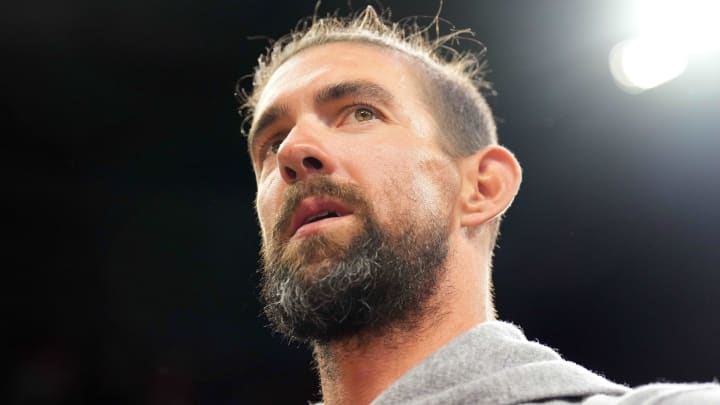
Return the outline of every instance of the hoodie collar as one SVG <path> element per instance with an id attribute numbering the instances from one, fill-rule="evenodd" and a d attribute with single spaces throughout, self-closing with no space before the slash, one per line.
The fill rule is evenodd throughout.
<path id="1" fill-rule="evenodd" d="M 562 359 L 553 349 L 535 342 L 528 341 L 520 329 L 514 325 L 500 321 L 489 321 L 479 324 L 467 332 L 457 337 L 410 370 L 375 399 L 372 405 L 382 405 L 394 403 L 453 403 L 469 401 L 476 403 L 509 404 L 563 397 L 583 397 L 595 394 L 620 395 L 627 392 L 627 388 L 609 381 L 574 363 Z"/>

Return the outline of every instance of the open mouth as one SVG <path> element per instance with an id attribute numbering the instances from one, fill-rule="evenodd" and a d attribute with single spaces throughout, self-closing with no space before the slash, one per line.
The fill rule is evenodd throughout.
<path id="1" fill-rule="evenodd" d="M 322 220 L 328 218 L 339 217 L 341 216 L 338 212 L 334 211 L 324 211 L 320 213 L 307 218 L 303 221 L 303 225 L 306 224 Z"/>
<path id="2" fill-rule="evenodd" d="M 307 227 L 308 225 L 317 224 L 324 221 L 342 217 L 353 214 L 352 210 L 339 201 L 325 197 L 319 196 L 308 198 L 302 201 L 294 213 L 291 227 L 289 231 L 289 237 L 296 235 L 300 229 L 306 227 L 316 229 L 315 226 Z"/>

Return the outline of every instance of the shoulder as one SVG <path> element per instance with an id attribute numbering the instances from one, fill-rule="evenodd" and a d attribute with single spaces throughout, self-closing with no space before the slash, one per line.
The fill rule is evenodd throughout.
<path id="1" fill-rule="evenodd" d="M 648 405 L 665 405 L 696 404 L 700 405 L 711 404 L 720 404 L 720 385 L 716 382 L 713 383 L 694 383 L 690 384 L 666 383 L 650 384 L 636 387 L 619 396 L 605 395 L 594 395 L 584 398 L 576 398 L 556 399 L 543 402 L 533 402 L 533 404 L 552 405 L 565 405 L 569 404 L 586 405 L 633 405 L 637 404 Z"/>

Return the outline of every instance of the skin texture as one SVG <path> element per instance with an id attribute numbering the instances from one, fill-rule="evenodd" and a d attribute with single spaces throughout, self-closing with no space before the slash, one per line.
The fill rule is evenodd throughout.
<path id="1" fill-rule="evenodd" d="M 272 239 L 288 186 L 323 176 L 337 183 L 351 185 L 369 201 L 380 225 L 392 231 L 401 223 L 422 224 L 425 217 L 434 216 L 447 226 L 448 254 L 442 266 L 444 271 L 422 317 L 410 329 L 399 327 L 377 337 L 354 337 L 315 346 L 325 404 L 367 404 L 409 369 L 457 335 L 492 317 L 489 287 L 490 251 L 483 249 L 489 238 L 482 225 L 504 212 L 516 194 L 521 178 L 520 168 L 512 154 L 500 146 L 490 146 L 462 159 L 451 159 L 438 144 L 439 129 L 431 113 L 431 102 L 423 99 L 417 82 L 418 78 L 407 58 L 395 51 L 363 43 L 337 42 L 307 49 L 292 57 L 275 71 L 260 96 L 249 141 L 258 188 L 256 203 L 263 240 Z M 321 221 L 303 230 L 279 229 L 281 237 L 290 249 L 301 250 L 311 235 L 321 235 L 342 246 L 347 245 L 360 231 L 363 222 L 356 215 L 350 214 L 328 221 Z M 345 97 L 323 98 L 318 95 L 341 83 L 369 84 L 384 91 L 357 92 Z M 313 277 L 325 258 L 315 256 L 303 269 L 307 277 Z"/>

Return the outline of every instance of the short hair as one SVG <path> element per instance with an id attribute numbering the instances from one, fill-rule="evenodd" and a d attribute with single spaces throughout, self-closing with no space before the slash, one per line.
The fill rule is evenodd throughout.
<path id="1" fill-rule="evenodd" d="M 237 95 L 241 104 L 240 113 L 244 116 L 243 127 L 252 122 L 255 107 L 268 81 L 277 68 L 295 55 L 308 48 L 336 42 L 351 42 L 372 44 L 393 50 L 415 62 L 409 65 L 419 73 L 421 89 L 428 100 L 433 100 L 431 111 L 441 133 L 437 137 L 439 144 L 448 155 L 454 158 L 469 156 L 483 148 L 498 142 L 495 121 L 483 93 L 492 92 L 490 85 L 485 79 L 484 46 L 480 52 L 461 52 L 451 46 L 461 39 L 468 39 L 477 44 L 470 30 L 453 30 L 450 34 L 439 36 L 439 17 L 435 17 L 430 25 L 421 28 L 414 19 L 405 23 L 389 21 L 386 15 L 379 15 L 371 5 L 362 11 L 348 17 L 329 16 L 302 20 L 292 32 L 274 42 L 259 58 L 253 75 L 252 89 L 249 94 L 238 84 Z M 499 218 L 488 223 L 491 252 L 498 232 Z"/>

